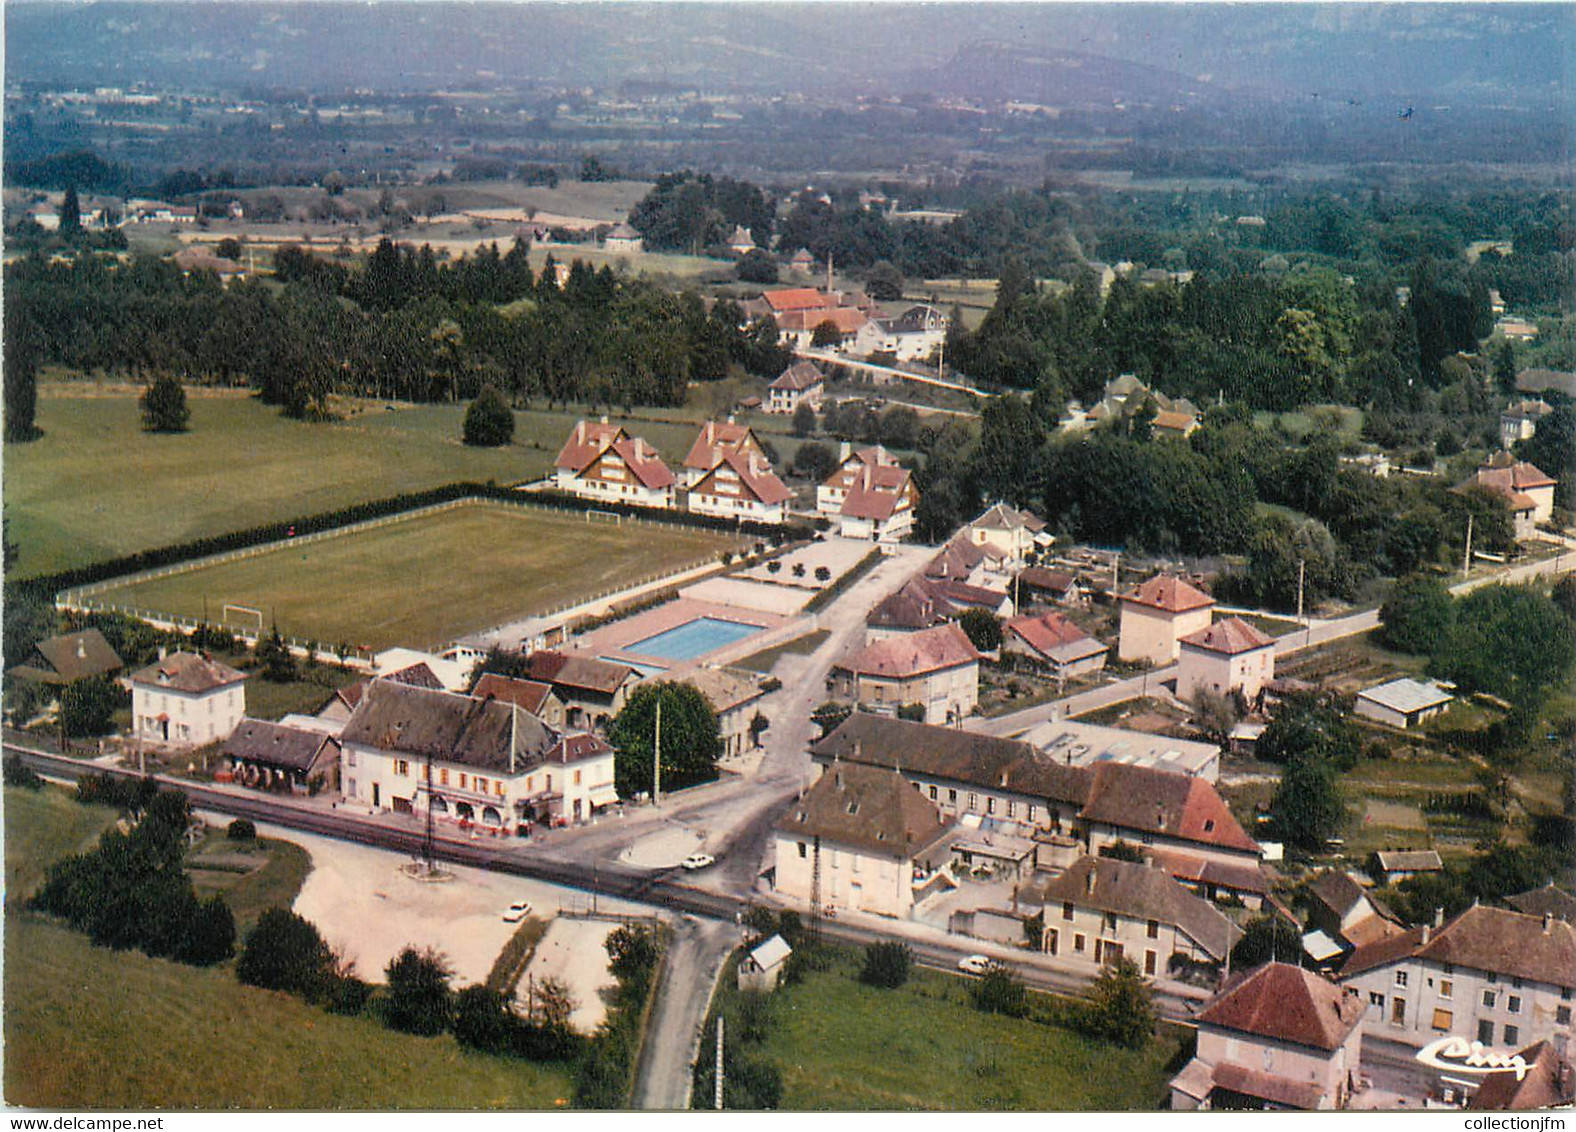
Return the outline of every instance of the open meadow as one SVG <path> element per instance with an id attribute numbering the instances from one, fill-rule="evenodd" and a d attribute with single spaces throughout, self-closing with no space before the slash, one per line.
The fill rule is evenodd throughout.
<path id="1" fill-rule="evenodd" d="M 94 599 L 154 612 L 217 620 L 226 602 L 258 609 L 285 634 L 333 645 L 341 642 L 378 649 L 400 644 L 417 647 L 440 644 L 461 635 L 593 597 L 618 586 L 709 560 L 737 541 L 717 532 L 628 521 L 621 523 L 587 522 L 584 515 L 489 503 L 469 503 L 315 541 L 283 545 L 249 557 L 228 560 L 171 575 L 116 586 L 95 595 Z"/>

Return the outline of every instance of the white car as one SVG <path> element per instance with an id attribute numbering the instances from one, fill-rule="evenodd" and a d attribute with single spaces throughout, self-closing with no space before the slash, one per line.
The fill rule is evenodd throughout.
<path id="1" fill-rule="evenodd" d="M 504 913 L 502 918 L 504 922 L 514 923 L 522 920 L 529 916 L 532 910 L 532 905 L 524 900 L 511 903 Z"/>
<path id="2" fill-rule="evenodd" d="M 685 858 L 681 863 L 682 867 L 687 870 L 698 870 L 706 868 L 715 863 L 715 857 L 707 853 L 697 852 Z"/>
<path id="3" fill-rule="evenodd" d="M 963 958 L 957 964 L 958 970 L 975 975 L 982 975 L 992 964 L 992 960 L 982 954 L 973 954 Z"/>

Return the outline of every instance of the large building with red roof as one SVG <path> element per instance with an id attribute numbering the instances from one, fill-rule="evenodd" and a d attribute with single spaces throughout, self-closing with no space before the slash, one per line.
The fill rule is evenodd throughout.
<path id="1" fill-rule="evenodd" d="M 1480 487 L 1504 499 L 1512 513 L 1516 540 L 1535 539 L 1538 525 L 1549 522 L 1552 517 L 1556 481 L 1531 463 L 1515 460 L 1510 453 L 1502 451 L 1493 456 L 1471 479 L 1460 485 L 1456 490 L 1461 491 L 1475 486 Z"/>
<path id="2" fill-rule="evenodd" d="M 856 451 L 842 451 L 838 468 L 817 490 L 817 511 L 837 518 L 842 537 L 890 543 L 901 541 L 912 529 L 919 495 L 910 472 L 900 466 L 892 455 L 879 445 Z"/>
<path id="3" fill-rule="evenodd" d="M 979 654 L 958 624 L 950 622 L 932 628 L 877 640 L 831 670 L 830 681 L 837 693 L 872 711 L 893 714 L 901 708 L 917 705 L 923 709 L 923 723 L 955 724 L 973 712 L 978 700 Z"/>
<path id="4" fill-rule="evenodd" d="M 1195 1056 L 1170 1083 L 1172 1109 L 1301 1110 L 1306 1111 L 1344 1109 L 1355 1087 L 1361 1053 L 1363 1010 L 1359 995 L 1312 972 L 1287 963 L 1271 962 L 1245 973 L 1230 982 L 1194 1016 L 1198 1035 Z"/>
<path id="5" fill-rule="evenodd" d="M 1179 659 L 1176 693 L 1178 698 L 1189 702 L 1201 690 L 1224 696 L 1239 693 L 1250 703 L 1257 698 L 1263 686 L 1274 677 L 1275 639 L 1234 615 L 1178 639 Z"/>
<path id="6" fill-rule="evenodd" d="M 583 498 L 599 501 L 662 509 L 674 508 L 676 478 L 653 447 L 640 438 L 630 438 L 621 426 L 612 425 L 604 418 L 598 423 L 578 422 L 555 460 L 554 484 L 559 489 Z"/>
<path id="7" fill-rule="evenodd" d="M 1179 657 L 1181 637 L 1210 628 L 1215 603 L 1210 596 L 1178 577 L 1162 574 L 1148 580 L 1134 590 L 1121 596 L 1119 656 L 1122 661 L 1146 661 L 1158 665 L 1169 665 Z"/>

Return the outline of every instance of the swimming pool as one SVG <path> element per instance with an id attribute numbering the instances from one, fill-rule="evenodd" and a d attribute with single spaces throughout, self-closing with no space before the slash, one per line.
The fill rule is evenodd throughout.
<path id="1" fill-rule="evenodd" d="M 703 616 L 639 641 L 624 646 L 624 651 L 668 660 L 689 660 L 732 644 L 762 631 L 759 626 L 712 617 Z"/>

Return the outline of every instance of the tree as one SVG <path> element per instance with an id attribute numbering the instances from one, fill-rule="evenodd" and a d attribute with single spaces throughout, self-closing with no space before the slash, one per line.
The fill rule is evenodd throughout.
<path id="1" fill-rule="evenodd" d="M 610 957 L 609 969 L 622 984 L 639 985 L 651 975 L 660 959 L 661 951 L 655 931 L 650 925 L 626 924 L 609 933 L 604 946 Z"/>
<path id="2" fill-rule="evenodd" d="M 503 1052 L 512 1042 L 516 1021 L 509 996 L 484 985 L 465 986 L 455 997 L 452 1028 L 456 1040 L 462 1045 L 487 1052 Z"/>
<path id="3" fill-rule="evenodd" d="M 67 185 L 59 216 L 58 230 L 62 237 L 69 239 L 81 234 L 82 229 L 81 208 L 75 185 Z"/>
<path id="4" fill-rule="evenodd" d="M 1002 643 L 1002 630 L 1000 618 L 987 610 L 976 608 L 970 608 L 965 610 L 959 619 L 959 625 L 977 650 L 984 652 L 992 652 L 1000 648 Z"/>
<path id="5" fill-rule="evenodd" d="M 1555 605 L 1565 616 L 1569 620 L 1576 624 L 1576 574 L 1566 574 L 1552 586 L 1551 597 Z"/>
<path id="6" fill-rule="evenodd" d="M 794 436 L 802 438 L 813 435 L 816 429 L 817 420 L 814 408 L 808 401 L 801 400 L 792 414 L 792 432 Z M 796 452 L 795 463 L 798 464 L 798 456 Z"/>
<path id="7" fill-rule="evenodd" d="M 486 385 L 468 408 L 463 423 L 463 439 L 465 444 L 472 446 L 495 447 L 510 443 L 513 437 L 515 426 L 514 416 L 503 396 L 493 385 Z"/>
<path id="8" fill-rule="evenodd" d="M 3 370 L 4 398 L 4 438 L 7 443 L 31 441 L 39 435 L 35 423 L 37 398 L 38 338 L 39 330 L 31 321 L 21 316 L 19 306 L 8 303 L 4 318 L 4 347 L 0 354 L 0 366 Z"/>
<path id="9" fill-rule="evenodd" d="M 738 262 L 735 269 L 739 281 L 760 284 L 775 284 L 779 277 L 778 264 L 768 252 L 756 248 L 745 253 Z"/>
<path id="10" fill-rule="evenodd" d="M 912 966 L 913 956 L 909 947 L 901 942 L 885 941 L 871 944 L 866 947 L 863 967 L 859 979 L 868 985 L 891 989 L 902 986 L 907 980 Z"/>
<path id="11" fill-rule="evenodd" d="M 534 985 L 532 994 L 533 1006 L 533 1022 L 549 1029 L 563 1031 L 568 1030 L 570 1021 L 579 1004 L 570 991 L 568 985 L 560 979 L 549 977 Z"/>
<path id="12" fill-rule="evenodd" d="M 140 399 L 144 431 L 160 433 L 176 433 L 186 431 L 190 416 L 184 388 L 179 380 L 170 373 L 161 373 L 144 391 Z"/>
<path id="13" fill-rule="evenodd" d="M 1237 722 L 1237 707 L 1231 695 L 1213 691 L 1201 685 L 1196 690 L 1193 697 L 1194 722 L 1199 731 L 1211 741 L 1222 747 L 1228 745 L 1230 732 Z"/>
<path id="14" fill-rule="evenodd" d="M 1414 575 L 1399 581 L 1380 610 L 1380 619 L 1386 646 L 1400 652 L 1424 655 L 1432 654 L 1449 635 L 1454 615 L 1454 600 L 1444 582 L 1430 575 Z"/>
<path id="15" fill-rule="evenodd" d="M 829 445 L 816 441 L 810 441 L 800 445 L 790 465 L 790 470 L 794 475 L 806 478 L 817 484 L 822 483 L 832 475 L 838 464 L 836 453 Z"/>
<path id="16" fill-rule="evenodd" d="M 1145 981 L 1136 964 L 1123 956 L 1114 963 L 1105 964 L 1091 989 L 1090 1001 L 1083 1011 L 1084 1029 L 1091 1035 L 1120 1046 L 1135 1049 L 1142 1048 L 1153 1037 L 1156 1019 L 1151 986 Z"/>
<path id="17" fill-rule="evenodd" d="M 215 894 L 195 906 L 189 913 L 183 926 L 182 936 L 172 955 L 177 961 L 196 966 L 207 966 L 226 960 L 234 954 L 236 930 L 233 914 L 222 896 Z"/>
<path id="18" fill-rule="evenodd" d="M 811 347 L 818 349 L 832 349 L 840 345 L 842 338 L 841 333 L 834 321 L 826 319 L 816 325 L 812 331 Z"/>
<path id="19" fill-rule="evenodd" d="M 1517 366 L 1514 347 L 1509 340 L 1503 342 L 1494 357 L 1493 375 L 1500 392 L 1506 396 L 1514 397 L 1516 393 Z"/>
<path id="20" fill-rule="evenodd" d="M 1233 970 L 1245 971 L 1271 961 L 1300 964 L 1303 956 L 1301 935 L 1297 927 L 1282 916 L 1271 913 L 1253 918 L 1244 925 L 1243 934 L 1231 950 L 1230 961 Z"/>
<path id="21" fill-rule="evenodd" d="M 833 731 L 852 714 L 853 709 L 850 705 L 834 701 L 825 701 L 811 713 L 811 718 L 821 729 L 821 736 L 824 737 Z"/>
<path id="22" fill-rule="evenodd" d="M 901 300 L 903 296 L 904 280 L 902 272 L 889 260 L 879 260 L 870 268 L 865 280 L 865 291 L 873 299 L 881 302 Z"/>
<path id="23" fill-rule="evenodd" d="M 1026 400 L 1017 396 L 1004 395 L 990 399 L 982 411 L 980 443 L 975 464 L 975 472 L 979 489 L 987 498 L 1003 500 L 1019 505 L 1027 505 L 1032 486 L 1037 480 L 1035 473 L 1040 452 L 1045 440 L 1045 427 Z"/>
<path id="24" fill-rule="evenodd" d="M 1266 761 L 1288 765 L 1297 760 L 1310 757 L 1328 759 L 1343 771 L 1355 765 L 1360 753 L 1360 734 L 1336 698 L 1319 692 L 1287 695 L 1257 744 L 1258 757 Z"/>
<path id="25" fill-rule="evenodd" d="M 297 671 L 294 657 L 284 642 L 275 623 L 268 635 L 259 639 L 255 649 L 256 659 L 264 679 L 274 683 L 289 683 L 296 679 Z"/>
<path id="26" fill-rule="evenodd" d="M 1026 988 L 1005 966 L 992 962 L 970 986 L 971 998 L 976 1009 L 986 1013 L 998 1013 L 1013 1017 L 1023 1017 L 1029 1012 Z"/>
<path id="27" fill-rule="evenodd" d="M 445 958 L 430 948 L 420 952 L 408 945 L 388 965 L 386 972 L 388 995 L 384 1005 L 386 1022 L 389 1027 L 403 1032 L 421 1035 L 436 1035 L 449 1029 L 453 1010 L 449 986 L 452 969 Z"/>
<path id="28" fill-rule="evenodd" d="M 762 712 L 757 711 L 751 720 L 748 728 L 751 738 L 752 747 L 757 748 L 761 745 L 760 736 L 770 728 L 770 721 Z"/>
<path id="29" fill-rule="evenodd" d="M 1272 800 L 1272 806 L 1278 830 L 1284 841 L 1311 852 L 1322 851 L 1329 840 L 1338 833 L 1346 815 L 1338 788 L 1336 767 L 1331 760 L 1315 753 L 1298 756 L 1286 768 Z"/>
<path id="30" fill-rule="evenodd" d="M 1550 598 L 1529 586 L 1490 585 L 1479 589 L 1456 602 L 1454 622 L 1430 663 L 1430 672 L 1456 683 L 1463 692 L 1487 692 L 1517 703 L 1532 703 L 1546 688 L 1563 683 L 1576 660 L 1576 631 Z"/>
<path id="31" fill-rule="evenodd" d="M 829 581 L 831 577 L 831 573 L 829 567 L 822 565 L 816 567 L 814 574 L 815 580 L 825 583 Z"/>
<path id="32" fill-rule="evenodd" d="M 608 735 L 615 748 L 615 779 L 619 795 L 626 797 L 652 789 L 657 720 L 657 704 L 661 703 L 661 788 L 676 789 L 716 779 L 715 763 L 722 750 L 716 714 L 706 697 L 691 684 L 660 681 L 646 683 L 637 688 L 608 727 Z"/>
<path id="33" fill-rule="evenodd" d="M 333 955 L 315 926 L 309 921 L 285 908 L 273 907 L 264 911 L 246 937 L 236 968 L 237 978 L 244 984 L 296 994 L 311 1000 L 316 998 L 329 983 L 333 970 Z"/>
<path id="34" fill-rule="evenodd" d="M 130 694 L 108 676 L 92 676 L 73 681 L 65 686 L 60 695 L 60 718 L 63 731 L 69 737 L 83 737 L 105 735 L 114 731 L 115 712 L 130 705 Z"/>

